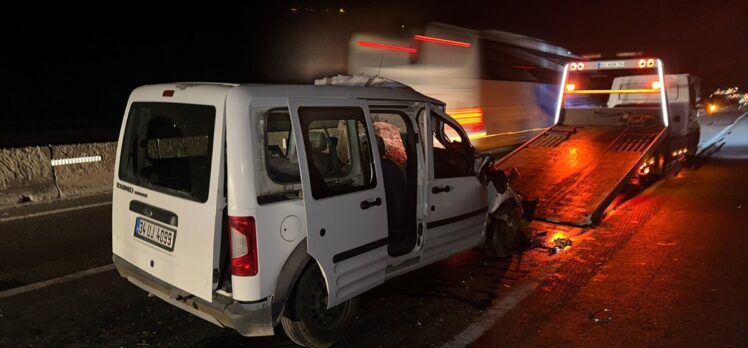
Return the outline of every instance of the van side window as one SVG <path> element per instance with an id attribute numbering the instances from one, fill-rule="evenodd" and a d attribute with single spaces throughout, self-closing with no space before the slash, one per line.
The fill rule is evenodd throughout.
<path id="1" fill-rule="evenodd" d="M 318 199 L 363 190 L 376 186 L 369 136 L 365 121 L 363 109 L 356 107 L 300 107 L 299 113 L 310 176 L 312 184 L 312 197 Z"/>
<path id="2" fill-rule="evenodd" d="M 474 176 L 470 147 L 467 142 L 453 126 L 443 121 L 438 117 L 432 115 L 432 120 L 433 152 L 434 176 L 436 179 L 441 178 L 446 178 L 470 176 Z"/>
<path id="3" fill-rule="evenodd" d="M 300 174 L 298 161 L 293 142 L 292 127 L 289 114 L 288 109 L 277 109 L 269 111 L 266 117 L 266 125 L 265 156 L 268 174 L 273 181 L 282 184 L 296 183 L 300 182 Z"/>

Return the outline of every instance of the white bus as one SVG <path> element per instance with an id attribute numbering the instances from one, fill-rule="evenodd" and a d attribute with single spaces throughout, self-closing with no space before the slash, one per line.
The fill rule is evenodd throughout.
<path id="1" fill-rule="evenodd" d="M 542 40 L 512 33 L 490 30 L 479 31 L 438 23 L 431 23 L 426 26 L 422 34 L 394 37 L 363 33 L 355 33 L 350 40 L 348 74 L 377 75 L 402 82 L 422 93 L 445 101 L 450 108 L 446 111 L 467 130 L 475 146 L 485 150 L 523 143 L 553 123 L 553 116 L 558 93 L 558 85 L 564 65 L 567 61 L 577 58 L 564 48 Z"/>

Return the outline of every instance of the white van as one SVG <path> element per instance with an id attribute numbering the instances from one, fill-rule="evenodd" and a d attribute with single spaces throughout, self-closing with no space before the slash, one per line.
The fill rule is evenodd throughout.
<path id="1" fill-rule="evenodd" d="M 272 335 L 278 321 L 292 340 L 304 346 L 330 346 L 354 317 L 356 296 L 390 279 L 485 242 L 486 220 L 490 220 L 489 241 L 500 249 L 511 245 L 518 234 L 518 203 L 501 172 L 487 180 L 485 169 L 492 168 L 486 156 L 475 151 L 457 122 L 444 113 L 444 104 L 407 88 L 334 86 L 244 85 L 197 83 L 150 85 L 135 89 L 129 99 L 118 144 L 113 197 L 113 261 L 121 275 L 149 293 L 217 325 L 234 328 L 244 336 Z M 489 209 L 497 219 L 488 219 Z"/>

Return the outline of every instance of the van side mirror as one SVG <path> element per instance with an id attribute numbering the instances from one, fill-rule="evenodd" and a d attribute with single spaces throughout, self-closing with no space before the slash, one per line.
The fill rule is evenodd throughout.
<path id="1" fill-rule="evenodd" d="M 490 173 L 489 176 L 491 182 L 498 193 L 502 194 L 507 191 L 508 184 L 508 180 L 503 170 L 495 170 Z"/>

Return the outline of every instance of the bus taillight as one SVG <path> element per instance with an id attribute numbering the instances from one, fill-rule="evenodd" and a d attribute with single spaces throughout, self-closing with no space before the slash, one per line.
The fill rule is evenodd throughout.
<path id="1" fill-rule="evenodd" d="M 471 108 L 464 108 L 447 110 L 447 114 L 448 114 L 453 118 L 468 132 L 473 132 L 478 131 L 482 129 L 484 125 L 484 113 L 482 108 L 478 107 Z"/>

